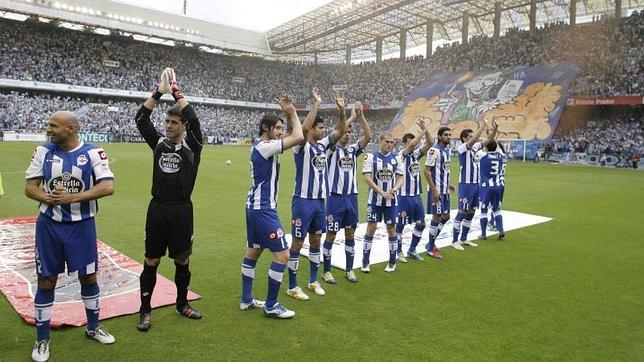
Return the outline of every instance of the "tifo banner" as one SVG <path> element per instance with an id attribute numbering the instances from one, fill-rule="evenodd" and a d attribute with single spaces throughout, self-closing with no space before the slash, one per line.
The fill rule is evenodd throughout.
<path id="1" fill-rule="evenodd" d="M 502 211 L 504 227 L 506 232 L 546 222 L 552 220 L 551 218 L 511 211 Z M 388 240 L 385 223 L 378 223 L 376 232 L 374 236 L 370 257 L 370 264 L 375 264 L 387 262 L 389 257 Z M 346 260 L 344 252 L 344 234 L 341 230 L 337 235 L 332 251 L 332 265 L 337 268 L 345 270 Z M 355 233 L 355 256 L 353 269 L 359 269 L 361 264 L 366 223 L 359 223 Z M 451 213 L 451 218 L 444 227 L 436 242 L 437 247 L 442 248 L 451 245 L 453 225 L 452 221 L 459 210 L 453 209 Z M 472 222 L 472 226 L 468 235 L 468 240 L 476 240 L 480 234 L 480 216 L 478 212 Z M 408 250 L 412 235 L 412 225 L 405 227 L 402 237 L 404 252 Z M 428 240 L 428 229 L 427 227 L 417 249 L 419 253 L 424 251 L 424 247 Z M 308 238 L 300 253 L 308 257 L 309 249 Z M 487 231 L 488 239 L 493 239 L 497 232 Z M 425 224 L 429 225 L 432 215 L 427 215 Z M 287 233 L 286 238 L 289 245 L 292 239 L 291 235 Z M 510 233 L 508 240 L 513 239 Z M 324 241 L 324 234 L 320 240 Z"/>
<path id="2" fill-rule="evenodd" d="M 450 127 L 453 136 L 457 137 L 464 128 L 476 129 L 479 121 L 495 119 L 499 125 L 500 138 L 507 139 L 543 140 L 550 138 L 556 128 L 562 112 L 566 104 L 568 87 L 578 72 L 578 66 L 564 64 L 562 65 L 541 65 L 533 67 L 518 67 L 503 71 L 480 73 L 471 72 L 457 73 L 433 72 L 425 83 L 413 90 L 390 125 L 390 130 L 396 138 L 401 138 L 406 132 L 419 132 L 415 123 L 419 117 L 428 122 L 433 136 L 441 125 Z"/>
<path id="3" fill-rule="evenodd" d="M 34 256 L 35 216 L 4 219 L 0 219 L 0 289 L 12 306 L 27 323 L 35 325 L 33 299 L 37 287 Z M 99 259 L 98 281 L 101 291 L 101 307 L 100 316 L 101 320 L 123 315 L 137 313 L 140 304 L 139 289 L 139 275 L 142 269 L 142 265 L 104 243 L 97 240 Z M 80 297 L 80 285 L 76 275 L 64 273 L 59 275 L 50 325 L 55 329 L 65 325 L 81 326 L 86 323 L 85 309 Z M 157 282 L 152 300 L 152 308 L 175 304 L 176 288 L 173 282 L 157 274 Z M 190 291 L 187 298 L 192 301 L 201 297 Z"/>

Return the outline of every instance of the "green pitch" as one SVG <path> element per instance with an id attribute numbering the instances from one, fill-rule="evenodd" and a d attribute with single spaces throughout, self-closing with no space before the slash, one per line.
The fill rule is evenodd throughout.
<path id="1" fill-rule="evenodd" d="M 444 261 L 428 260 L 401 265 L 397 273 L 385 274 L 378 265 L 369 275 L 357 274 L 361 282 L 350 286 L 336 270 L 337 286 L 325 286 L 328 295 L 301 302 L 286 297 L 283 285 L 280 301 L 298 313 L 292 321 L 265 319 L 260 310 L 239 312 L 240 263 L 245 245 L 244 202 L 249 184 L 248 147 L 205 147 L 193 201 L 195 206 L 195 246 L 191 264 L 193 275 L 191 287 L 204 297 L 193 305 L 206 316 L 198 322 L 178 316 L 172 306 L 153 311 L 153 327 L 148 334 L 136 331 L 137 315 L 108 320 L 103 323 L 117 339 L 116 345 L 103 346 L 84 338 L 83 327 L 52 332 L 52 361 L 79 360 L 139 361 L 148 359 L 187 360 L 408 360 L 643 360 L 644 352 L 644 173 L 627 170 L 605 169 L 511 162 L 507 172 L 508 185 L 503 208 L 555 218 L 550 222 L 510 232 L 505 242 L 492 239 L 462 253 L 446 249 Z M 144 221 L 151 183 L 151 151 L 144 145 L 105 145 L 116 176 L 116 194 L 103 200 L 97 222 L 99 239 L 142 262 Z M 6 194 L 0 201 L 0 217 L 37 214 L 36 203 L 24 197 L 24 174 L 35 144 L 0 142 L 0 165 Z M 0 361 L 28 360 L 36 331 L 21 320 L 4 298 L 0 298 Z M 287 233 L 290 225 L 290 197 L 293 187 L 293 162 L 290 150 L 283 156 L 279 213 Z M 266 291 L 266 274 L 271 255 L 266 254 L 258 265 L 256 276 L 256 296 L 263 299 Z M 172 280 L 174 273 L 171 260 L 163 259 L 159 272 Z M 301 285 L 308 275 L 308 261 L 301 259 Z M 365 199 L 365 184 L 360 182 L 362 206 Z M 453 182 L 458 171 L 453 163 Z"/>

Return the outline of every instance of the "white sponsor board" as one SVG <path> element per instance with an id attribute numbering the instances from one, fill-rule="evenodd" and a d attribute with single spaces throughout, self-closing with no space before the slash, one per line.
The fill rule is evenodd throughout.
<path id="1" fill-rule="evenodd" d="M 550 221 L 553 218 L 511 211 L 502 211 L 504 228 L 506 232 Z M 370 257 L 370 263 L 375 264 L 387 262 L 389 258 L 388 241 L 385 224 L 379 222 L 373 241 Z M 337 235 L 332 251 L 332 265 L 337 268 L 345 270 L 344 232 L 340 231 Z M 353 269 L 357 269 L 361 266 L 364 236 L 366 228 L 366 223 L 359 223 L 355 233 L 355 255 Z M 442 248 L 451 245 L 452 240 L 453 220 L 459 210 L 453 209 L 451 213 L 451 218 L 445 225 L 436 242 L 437 247 Z M 480 215 L 478 211 L 472 221 L 472 225 L 467 238 L 469 240 L 476 240 L 480 234 Z M 402 239 L 403 245 L 403 251 L 407 251 L 411 241 L 413 226 L 409 225 L 404 228 Z M 427 227 L 416 250 L 424 253 L 424 248 L 428 241 L 428 227 Z M 306 239 L 300 254 L 308 257 L 309 248 L 308 239 Z M 487 235 L 488 239 L 499 233 L 488 230 Z M 286 239 L 290 246 L 291 240 L 291 234 L 286 234 Z M 427 214 L 426 221 L 428 226 L 432 216 Z M 511 232 L 507 238 L 512 239 Z M 326 240 L 323 234 L 322 243 Z"/>
<path id="2" fill-rule="evenodd" d="M 45 133 L 23 133 L 11 131 L 4 131 L 4 141 L 18 141 L 41 142 L 46 142 L 48 138 Z"/>

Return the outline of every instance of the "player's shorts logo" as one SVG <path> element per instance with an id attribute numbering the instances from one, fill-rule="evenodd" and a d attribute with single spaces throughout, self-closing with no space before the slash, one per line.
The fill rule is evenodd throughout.
<path id="1" fill-rule="evenodd" d="M 67 172 L 49 180 L 48 185 L 49 190 L 54 190 L 61 187 L 65 189 L 67 193 L 74 194 L 79 193 L 83 191 L 85 187 L 84 182 L 80 179 Z"/>
<path id="2" fill-rule="evenodd" d="M 271 240 L 275 240 L 277 237 L 277 233 L 275 232 L 270 232 L 269 235 L 269 239 Z"/>
<path id="3" fill-rule="evenodd" d="M 278 228 L 276 231 L 277 237 L 280 238 L 284 237 L 284 232 L 282 228 Z"/>
<path id="4" fill-rule="evenodd" d="M 376 172 L 376 178 L 380 181 L 391 181 L 393 178 L 394 174 L 391 170 L 387 169 L 381 169 Z"/>
<path id="5" fill-rule="evenodd" d="M 82 166 L 86 164 L 87 164 L 88 160 L 87 157 L 83 154 L 82 154 L 78 156 L 77 160 L 77 164 L 78 166 Z"/>
<path id="6" fill-rule="evenodd" d="M 367 213 L 371 213 L 372 211 L 372 209 L 370 205 L 368 205 L 366 211 L 367 209 Z"/>
<path id="7" fill-rule="evenodd" d="M 329 222 L 333 222 L 334 218 L 333 215 L 327 215 L 327 221 Z"/>
<path id="8" fill-rule="evenodd" d="M 405 211 L 401 211 L 400 214 L 401 217 L 403 218 L 407 217 L 407 212 Z"/>
<path id="9" fill-rule="evenodd" d="M 175 153 L 162 153 L 160 158 L 158 162 L 159 166 L 164 173 L 175 173 L 180 170 L 180 166 L 182 159 L 180 155 Z"/>
<path id="10" fill-rule="evenodd" d="M 313 166 L 314 167 L 320 171 L 324 170 L 326 166 L 326 156 L 325 154 L 321 154 L 316 156 L 311 159 L 311 162 Z"/>
<path id="11" fill-rule="evenodd" d="M 341 169 L 345 171 L 349 171 L 353 169 L 354 165 L 354 161 L 353 157 L 349 156 L 343 156 L 345 157 L 341 157 L 338 161 L 338 165 Z"/>
<path id="12" fill-rule="evenodd" d="M 414 176 L 418 175 L 420 171 L 420 167 L 419 163 L 415 162 L 415 163 L 410 164 L 408 168 L 408 171 L 410 175 Z"/>
<path id="13" fill-rule="evenodd" d="M 296 218 L 298 219 L 294 219 L 292 222 L 296 227 L 300 227 L 302 226 L 302 222 L 301 218 Z"/>

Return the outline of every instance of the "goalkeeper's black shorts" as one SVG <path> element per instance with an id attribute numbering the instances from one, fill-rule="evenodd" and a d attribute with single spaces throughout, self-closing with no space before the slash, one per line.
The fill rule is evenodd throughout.
<path id="1" fill-rule="evenodd" d="M 186 258 L 192 254 L 193 234 L 193 207 L 191 202 L 166 204 L 151 199 L 147 212 L 145 232 L 145 257 L 150 258 L 159 258 L 166 255 L 166 250 L 168 250 L 168 256 L 173 259 L 182 258 Z"/>

